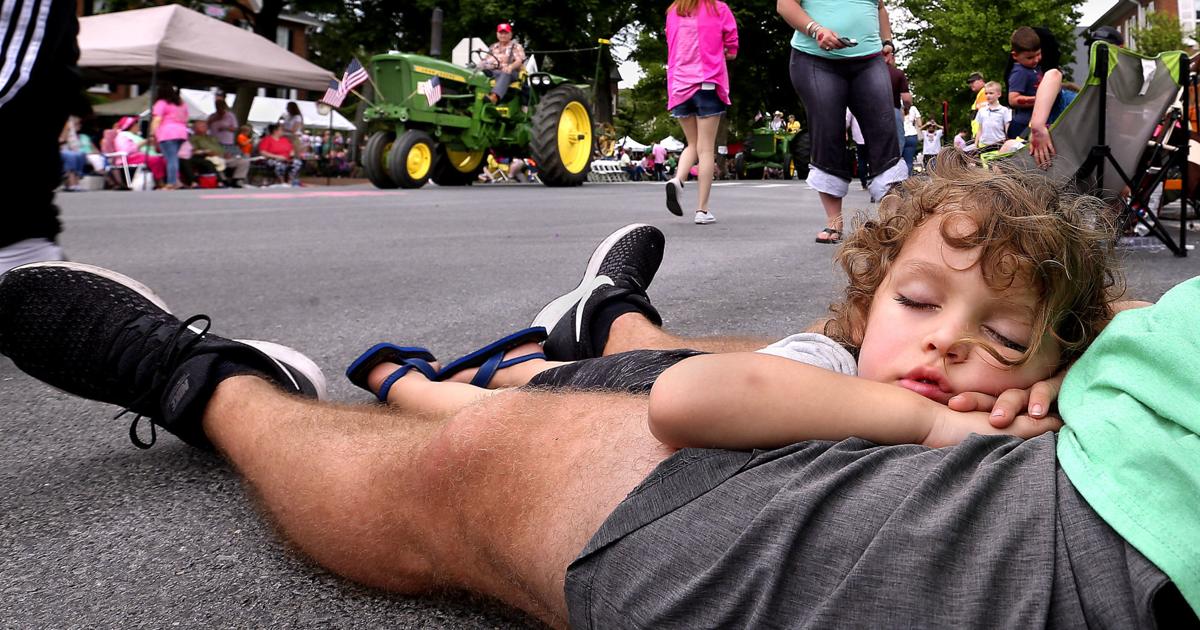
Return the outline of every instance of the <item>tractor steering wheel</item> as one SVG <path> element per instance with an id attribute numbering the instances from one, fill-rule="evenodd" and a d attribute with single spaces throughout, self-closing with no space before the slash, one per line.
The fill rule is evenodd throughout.
<path id="1" fill-rule="evenodd" d="M 490 52 L 490 50 L 482 49 L 478 49 L 471 51 L 471 54 L 476 56 L 477 58 L 481 55 L 486 55 L 490 57 L 495 61 L 497 69 L 503 65 L 500 61 L 498 57 Z M 476 68 L 478 65 L 476 62 Z"/>

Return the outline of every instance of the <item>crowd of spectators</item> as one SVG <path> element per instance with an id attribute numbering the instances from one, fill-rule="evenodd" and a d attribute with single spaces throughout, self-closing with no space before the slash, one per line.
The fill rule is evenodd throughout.
<path id="1" fill-rule="evenodd" d="M 187 108 L 170 101 L 171 91 L 161 89 L 157 113 L 148 117 L 122 116 L 106 128 L 98 119 L 69 118 L 58 137 L 63 166 L 61 191 L 72 192 L 102 188 L 130 188 L 168 190 L 186 188 L 241 187 L 248 184 L 300 186 L 302 175 L 326 177 L 353 176 L 355 168 L 349 157 L 349 137 L 330 130 L 306 130 L 298 108 L 291 102 L 284 117 L 258 133 L 249 125 L 241 125 L 222 98 L 217 98 L 215 110 L 208 118 L 180 121 L 180 111 Z M 167 129 L 171 139 L 161 138 L 163 128 L 178 123 L 182 130 Z M 86 178 L 90 175 L 98 176 L 93 184 Z"/>

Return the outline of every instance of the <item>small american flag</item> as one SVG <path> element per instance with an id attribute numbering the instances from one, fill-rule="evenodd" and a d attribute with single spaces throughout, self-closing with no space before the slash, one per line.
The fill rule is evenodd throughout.
<path id="1" fill-rule="evenodd" d="M 357 59 L 352 58 L 352 60 L 344 72 L 341 82 L 341 91 L 343 98 L 347 94 L 355 87 L 367 81 L 369 77 L 367 70 L 363 67 Z"/>
<path id="2" fill-rule="evenodd" d="M 340 107 L 344 101 L 345 95 L 341 90 L 339 82 L 335 79 L 330 79 L 327 90 L 320 100 L 334 107 Z"/>
<path id="3" fill-rule="evenodd" d="M 417 89 L 419 93 L 423 94 L 426 98 L 429 105 L 432 106 L 442 98 L 442 92 L 439 77 L 435 76 L 426 81 L 418 83 Z"/>

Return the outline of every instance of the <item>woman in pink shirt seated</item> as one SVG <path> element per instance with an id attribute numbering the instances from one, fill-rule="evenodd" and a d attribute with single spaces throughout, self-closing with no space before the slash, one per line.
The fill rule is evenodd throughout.
<path id="1" fill-rule="evenodd" d="M 721 117 L 730 102 L 726 60 L 735 58 L 738 47 L 737 25 L 728 6 L 719 0 L 675 0 L 667 10 L 666 29 L 668 48 L 667 88 L 668 96 L 667 107 L 679 121 L 687 140 L 687 146 L 680 156 L 676 176 L 666 183 L 666 201 L 668 210 L 678 216 L 683 216 L 679 199 L 683 184 L 679 174 L 688 173 L 693 164 L 698 164 L 698 203 L 694 221 L 697 225 L 716 222 L 708 207 L 708 201 L 715 164 L 715 137 Z"/>
<path id="2" fill-rule="evenodd" d="M 118 132 L 112 140 L 113 144 L 111 148 L 101 146 L 104 153 L 124 153 L 125 163 L 132 166 L 145 163 L 157 181 L 163 181 L 166 174 L 166 165 L 163 157 L 155 153 L 151 153 L 146 140 L 136 133 L 134 126 L 138 119 L 134 116 L 124 116 L 114 125 L 114 129 Z M 109 154 L 108 159 L 119 161 L 121 158 Z"/>
<path id="3" fill-rule="evenodd" d="M 150 140 L 156 142 L 165 160 L 166 166 L 166 182 L 163 189 L 179 189 L 179 149 L 189 136 L 188 124 L 188 110 L 174 86 L 164 82 L 158 89 L 152 111 L 152 118 L 150 130 Z"/>

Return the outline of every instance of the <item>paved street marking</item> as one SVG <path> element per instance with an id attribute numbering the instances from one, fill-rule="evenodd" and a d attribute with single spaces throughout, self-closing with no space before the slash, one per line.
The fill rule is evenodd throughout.
<path id="1" fill-rule="evenodd" d="M 751 186 L 754 188 L 764 188 L 785 187 L 789 184 L 762 184 L 760 185 Z"/>

